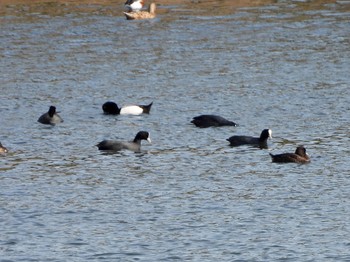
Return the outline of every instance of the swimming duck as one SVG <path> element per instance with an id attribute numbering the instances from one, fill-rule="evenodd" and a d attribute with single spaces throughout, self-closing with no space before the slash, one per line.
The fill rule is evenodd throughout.
<path id="1" fill-rule="evenodd" d="M 124 142 L 120 141 L 110 140 L 104 140 L 96 145 L 97 146 L 99 150 L 106 150 L 113 151 L 128 150 L 136 152 L 140 152 L 141 146 L 141 140 L 147 140 L 150 144 L 151 142 L 150 136 L 149 132 L 145 131 L 141 131 L 136 134 L 136 135 L 133 141 Z"/>
<path id="2" fill-rule="evenodd" d="M 119 108 L 117 104 L 113 102 L 109 101 L 105 103 L 104 103 L 102 107 L 103 110 L 105 114 L 111 114 L 115 115 L 119 114 L 128 115 L 126 114 L 133 115 L 139 115 L 143 113 L 148 114 L 149 114 L 152 106 L 153 102 L 147 105 L 132 105 L 126 106 Z"/>
<path id="3" fill-rule="evenodd" d="M 144 0 L 127 0 L 124 5 L 126 9 L 128 9 L 129 12 L 137 12 L 139 11 L 143 8 L 144 4 Z"/>
<path id="4" fill-rule="evenodd" d="M 272 131 L 269 129 L 264 129 L 261 133 L 260 137 L 242 136 L 232 136 L 226 140 L 229 141 L 231 146 L 251 145 L 260 147 L 261 148 L 267 148 L 267 142 L 268 138 L 272 138 Z"/>
<path id="5" fill-rule="evenodd" d="M 0 144 L 0 154 L 6 154 L 8 151 L 8 149 L 2 145 L 1 141 Z"/>
<path id="6" fill-rule="evenodd" d="M 272 157 L 272 162 L 281 163 L 299 163 L 301 164 L 310 162 L 310 159 L 308 155 L 304 146 L 298 146 L 296 149 L 295 153 L 288 153 L 278 154 L 274 155 L 270 153 L 271 159 Z"/>
<path id="7" fill-rule="evenodd" d="M 55 124 L 63 122 L 63 120 L 56 112 L 56 107 L 51 105 L 48 112 L 44 114 L 39 117 L 38 122 L 43 123 L 41 124 L 46 124 L 55 125 Z"/>
<path id="8" fill-rule="evenodd" d="M 131 20 L 146 19 L 152 19 L 156 17 L 156 12 L 155 14 L 156 9 L 156 5 L 155 3 L 151 3 L 148 9 L 148 11 L 129 12 L 124 12 L 125 15 L 127 20 Z"/>
<path id="9" fill-rule="evenodd" d="M 224 118 L 220 116 L 216 115 L 201 115 L 199 116 L 193 117 L 193 120 L 191 121 L 196 127 L 205 128 L 213 126 L 213 127 L 228 126 L 236 126 L 236 123 L 235 123 Z"/>

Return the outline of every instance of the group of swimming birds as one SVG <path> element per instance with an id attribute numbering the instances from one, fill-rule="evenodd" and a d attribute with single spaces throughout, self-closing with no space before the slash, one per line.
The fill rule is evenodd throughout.
<path id="1" fill-rule="evenodd" d="M 146 131 L 139 131 L 136 135 L 133 141 L 123 142 L 124 141 L 106 140 L 102 141 L 96 145 L 99 150 L 117 151 L 126 149 L 136 152 L 140 152 L 141 148 L 141 141 L 146 140 L 151 144 L 150 134 Z M 127 10 L 124 14 L 128 20 L 137 19 L 150 19 L 155 17 L 156 3 L 151 3 L 147 11 L 142 10 L 144 7 L 144 0 L 127 0 L 124 5 Z M 105 114 L 115 115 L 124 114 L 136 115 L 145 114 L 149 114 L 153 103 L 146 105 L 136 105 L 126 106 L 119 108 L 116 103 L 110 101 L 103 104 L 102 108 Z M 272 138 L 270 129 L 265 129 L 261 132 L 260 137 L 242 136 L 232 136 L 226 140 L 233 146 L 249 145 L 256 146 L 260 148 L 267 148 L 267 139 Z M 205 128 L 210 127 L 233 126 L 237 124 L 217 115 L 201 115 L 193 118 L 192 122 L 196 127 Z M 294 153 L 286 153 L 274 155 L 270 153 L 273 162 L 284 163 L 292 162 L 297 163 L 306 163 L 310 162 L 309 156 L 307 155 L 306 150 L 303 146 L 298 146 Z M 55 125 L 64 121 L 58 114 L 55 106 L 50 106 L 49 111 L 39 117 L 38 122 L 44 124 Z M 0 154 L 6 154 L 9 150 L 0 143 Z"/>
<path id="2" fill-rule="evenodd" d="M 130 150 L 136 152 L 141 152 L 141 141 L 145 140 L 151 143 L 150 133 L 146 131 L 139 131 L 133 140 L 131 141 L 104 140 L 97 144 L 98 149 L 115 152 L 122 150 Z M 120 107 L 114 102 L 108 101 L 102 105 L 103 113 L 109 115 L 134 115 L 149 114 L 152 106 L 153 102 L 147 105 L 131 105 Z M 226 140 L 230 143 L 230 146 L 235 147 L 245 145 L 255 146 L 263 149 L 268 147 L 267 140 L 272 137 L 272 131 L 269 129 L 264 129 L 261 133 L 259 137 L 236 135 L 230 137 Z M 216 127 L 229 126 L 237 126 L 237 124 L 222 117 L 217 115 L 206 114 L 194 117 L 191 123 L 200 128 Z M 310 159 L 303 146 L 298 146 L 294 153 L 286 153 L 274 155 L 270 153 L 273 162 L 282 163 L 292 162 L 301 164 L 310 162 Z M 63 123 L 63 120 L 57 112 L 55 106 L 50 106 L 48 111 L 39 117 L 38 122 L 42 124 L 50 125 L 54 126 L 59 123 Z M 9 150 L 0 143 L 0 153 L 5 154 Z"/>
<path id="3" fill-rule="evenodd" d="M 151 3 L 148 8 L 148 10 L 141 10 L 144 8 L 144 4 L 145 4 L 144 0 L 127 0 L 124 5 L 124 6 L 127 11 L 128 12 L 123 12 L 126 17 L 127 20 L 147 19 L 150 19 L 155 18 L 156 14 L 155 12 L 156 10 L 156 5 L 155 3 Z"/>

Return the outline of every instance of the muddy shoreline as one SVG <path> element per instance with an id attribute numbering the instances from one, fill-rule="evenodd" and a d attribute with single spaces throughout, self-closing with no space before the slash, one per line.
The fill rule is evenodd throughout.
<path id="1" fill-rule="evenodd" d="M 0 0 L 0 15 L 7 15 L 20 14 L 22 10 L 27 13 L 40 13 L 56 15 L 69 12 L 72 13 L 76 12 L 81 13 L 96 13 L 96 12 L 115 15 L 121 14 L 122 13 L 125 0 Z M 238 8 L 245 7 L 259 6 L 269 4 L 275 1 L 271 0 L 220 0 L 162 0 L 160 1 L 156 1 L 158 8 L 157 13 L 161 14 L 170 12 L 185 13 L 189 12 L 198 14 L 209 15 L 227 14 L 232 13 Z M 146 1 L 147 5 L 152 1 Z"/>
<path id="2" fill-rule="evenodd" d="M 31 14 L 38 14 L 52 16 L 59 16 L 69 14 L 88 14 L 118 16 L 124 17 L 123 13 L 125 0 L 0 0 L 0 16 L 21 16 Z M 258 7 L 275 4 L 276 0 L 188 0 L 160 0 L 154 1 L 157 5 L 156 13 L 166 19 L 172 19 L 178 16 L 195 15 L 202 16 L 222 16 L 231 15 L 241 8 L 250 7 Z M 332 3 L 336 3 L 336 0 L 315 0 L 315 1 L 304 3 L 305 2 L 294 3 L 297 7 L 305 10 L 309 10 L 323 8 L 323 6 Z M 147 7 L 153 0 L 146 0 Z M 350 7 L 345 5 L 341 7 L 347 9 Z"/>

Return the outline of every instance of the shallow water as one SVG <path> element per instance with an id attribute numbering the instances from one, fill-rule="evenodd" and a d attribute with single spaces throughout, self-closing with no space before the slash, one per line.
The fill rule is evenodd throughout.
<path id="1" fill-rule="evenodd" d="M 350 14 L 347 2 L 338 2 L 311 7 L 304 1 L 280 1 L 275 4 L 241 9 L 231 15 L 200 16 L 195 13 L 166 13 L 151 21 L 126 21 L 123 17 L 94 13 L 66 12 L 61 15 L 26 12 L 1 17 L 0 30 L 1 69 L 0 140 L 11 152 L 0 158 L 0 261 L 285 261 L 350 261 L 349 221 L 350 205 L 349 152 Z M 131 140 L 140 129 L 151 132 L 152 144 L 143 143 L 143 152 L 139 154 L 128 152 L 110 154 L 100 153 L 94 145 L 103 139 Z M 248 147 L 230 148 L 226 139 L 235 134 L 259 135 L 263 128 L 271 128 L 274 134 L 267 151 Z M 102 114 L 101 105 L 109 99 L 121 105 L 133 103 L 142 104 L 154 103 L 150 115 L 134 116 L 107 116 Z M 238 123 L 238 127 L 199 129 L 190 124 L 192 117 L 204 113 L 218 114 Z M 306 147 L 312 162 L 306 165 L 272 163 L 268 153 L 293 152 L 300 143 Z M 54 104 L 65 122 L 54 127 L 47 127 L 36 122 L 39 116 L 48 110 Z"/>

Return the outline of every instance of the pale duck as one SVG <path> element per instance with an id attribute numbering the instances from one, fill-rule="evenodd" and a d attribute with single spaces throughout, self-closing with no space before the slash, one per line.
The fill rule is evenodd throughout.
<path id="1" fill-rule="evenodd" d="M 148 9 L 148 11 L 129 12 L 124 12 L 125 15 L 127 20 L 135 20 L 148 19 L 152 19 L 156 17 L 156 12 L 155 14 L 156 9 L 156 5 L 155 3 L 151 3 Z"/>

